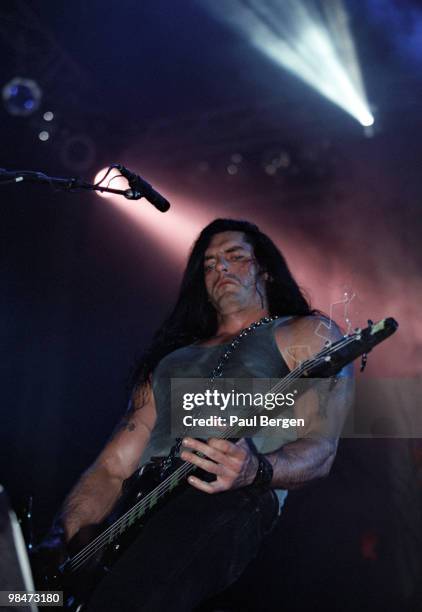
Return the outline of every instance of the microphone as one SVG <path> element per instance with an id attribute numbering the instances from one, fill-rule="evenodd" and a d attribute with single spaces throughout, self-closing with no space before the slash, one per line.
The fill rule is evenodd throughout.
<path id="1" fill-rule="evenodd" d="M 166 212 L 170 207 L 170 203 L 146 181 L 140 176 L 135 174 L 120 164 L 116 164 L 115 166 L 119 171 L 128 181 L 131 189 L 129 192 L 128 199 L 137 199 L 144 197 L 156 208 L 161 212 Z"/>

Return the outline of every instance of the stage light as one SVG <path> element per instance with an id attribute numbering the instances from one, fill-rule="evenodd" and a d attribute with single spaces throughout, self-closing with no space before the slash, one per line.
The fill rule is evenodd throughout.
<path id="1" fill-rule="evenodd" d="M 54 118 L 54 113 L 50 111 L 46 111 L 43 115 L 43 119 L 48 122 L 52 121 Z"/>
<path id="2" fill-rule="evenodd" d="M 103 187 L 107 187 L 115 189 L 127 190 L 129 187 L 127 179 L 120 175 L 119 171 L 117 169 L 113 169 L 104 180 L 102 180 L 105 176 L 107 172 L 108 168 L 104 168 L 95 175 L 94 181 L 95 184 L 99 183 L 99 185 Z M 99 196 L 105 198 L 109 198 L 114 195 L 111 193 L 96 191 L 95 193 Z M 124 197 L 123 195 L 118 197 Z"/>
<path id="3" fill-rule="evenodd" d="M 370 114 L 367 115 L 362 117 L 360 121 L 363 126 L 365 127 L 369 127 L 373 125 L 374 123 L 374 117 Z"/>
<path id="4" fill-rule="evenodd" d="M 48 131 L 42 130 L 44 131 L 39 132 L 38 136 L 39 140 L 43 141 L 43 142 L 47 141 L 50 137 L 50 135 Z"/>
<path id="5" fill-rule="evenodd" d="M 341 0 L 332 0 L 318 4 L 297 0 L 269 0 L 265 3 L 260 0 L 250 0 L 246 3 L 241 0 L 228 0 L 225 4 L 209 0 L 204 0 L 209 9 L 221 19 L 242 33 L 256 47 L 275 62 L 292 72 L 358 120 L 364 126 L 371 126 L 374 122 L 367 98 L 346 11 Z"/>
<path id="6" fill-rule="evenodd" d="M 120 195 L 95 192 L 108 200 L 103 203 L 112 206 L 122 212 L 128 221 L 139 228 L 140 232 L 146 232 L 154 238 L 162 251 L 171 261 L 170 265 L 172 269 L 182 270 L 191 245 L 194 240 L 205 225 L 217 217 L 222 217 L 222 211 L 211 203 L 202 206 L 196 201 L 191 201 L 183 194 L 178 194 L 173 191 L 169 192 L 165 187 L 155 183 L 150 177 L 146 175 L 146 180 L 150 181 L 158 190 L 166 195 L 171 203 L 171 209 L 164 214 L 158 211 L 148 202 L 143 198 L 137 201 L 129 200 Z M 107 186 L 118 189 L 128 189 L 128 182 L 122 177 L 113 178 L 118 174 L 118 170 L 113 170 L 101 184 Z M 95 175 L 94 183 L 98 183 L 104 176 L 108 168 L 104 168 Z M 136 168 L 136 163 L 128 162 L 129 168 Z"/>
<path id="7" fill-rule="evenodd" d="M 38 84 L 33 80 L 19 77 L 15 77 L 5 85 L 2 90 L 2 96 L 5 108 L 11 115 L 18 116 L 28 116 L 35 112 L 39 107 L 42 96 L 42 91 Z"/>

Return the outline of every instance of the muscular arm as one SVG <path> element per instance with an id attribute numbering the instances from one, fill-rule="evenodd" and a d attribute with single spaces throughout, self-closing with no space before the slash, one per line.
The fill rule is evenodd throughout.
<path id="1" fill-rule="evenodd" d="M 305 439 L 300 439 L 285 446 L 280 450 L 265 455 L 272 465 L 273 469 L 272 488 L 292 489 L 297 488 L 309 482 L 324 477 L 328 474 L 335 457 L 336 451 L 336 444 L 327 440 Z"/>
<path id="2" fill-rule="evenodd" d="M 121 493 L 123 483 L 135 470 L 148 441 L 156 419 L 155 406 L 151 390 L 147 389 L 144 395 L 133 398 L 129 412 L 118 426 L 117 430 L 94 463 L 82 476 L 65 501 L 60 518 L 64 528 L 66 541 L 68 541 L 84 527 L 100 523 L 111 511 Z"/>
<path id="3" fill-rule="evenodd" d="M 351 364 L 342 370 L 338 383 L 328 395 L 327 404 L 324 408 L 328 416 L 321 418 L 318 393 L 309 390 L 297 403 L 294 415 L 305 419 L 305 427 L 300 439 L 287 444 L 280 449 L 266 455 L 273 467 L 273 477 L 272 486 L 276 488 L 294 489 L 309 482 L 327 476 L 335 458 L 339 436 L 353 396 L 353 367 Z M 304 317 L 295 321 L 285 329 L 280 328 L 276 334 L 276 340 L 278 347 L 290 369 L 296 367 L 300 361 L 308 358 L 321 350 L 326 340 L 336 341 L 342 336 L 338 328 L 333 322 L 327 328 L 327 320 L 319 317 Z"/>

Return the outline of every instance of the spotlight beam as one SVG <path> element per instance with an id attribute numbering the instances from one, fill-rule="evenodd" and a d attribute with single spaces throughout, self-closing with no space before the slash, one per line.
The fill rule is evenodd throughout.
<path id="1" fill-rule="evenodd" d="M 372 125 L 374 121 L 367 98 L 346 11 L 341 0 L 329 0 L 314 4 L 303 0 L 266 0 L 227 0 L 223 3 L 212 0 L 204 0 L 210 11 L 244 35 L 252 44 L 276 63 L 293 73 L 347 112 L 365 126 Z"/>
<path id="2" fill-rule="evenodd" d="M 155 239 L 162 252 L 171 261 L 171 265 L 181 270 L 188 253 L 189 247 L 204 226 L 214 218 L 222 215 L 221 211 L 217 209 L 210 203 L 202 208 L 198 208 L 198 203 L 190 200 L 185 194 L 172 193 L 169 191 L 173 205 L 163 218 L 162 213 L 148 205 L 144 206 L 141 201 L 137 202 L 120 197 L 111 193 L 95 191 L 97 195 L 105 199 L 104 204 L 108 203 L 123 214 L 127 221 Z M 106 168 L 102 168 L 95 176 L 94 183 L 106 187 L 113 186 L 117 189 L 123 189 L 127 185 L 127 181 L 115 167 L 105 179 Z"/>

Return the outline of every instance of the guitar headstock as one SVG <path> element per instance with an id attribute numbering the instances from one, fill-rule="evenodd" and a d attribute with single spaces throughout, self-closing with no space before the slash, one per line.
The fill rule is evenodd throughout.
<path id="1" fill-rule="evenodd" d="M 313 357 L 305 361 L 301 366 L 303 370 L 302 377 L 323 378 L 333 376 L 339 372 L 343 367 L 361 355 L 365 355 L 370 352 L 372 348 L 392 335 L 398 329 L 398 324 L 393 318 L 389 317 L 381 320 L 376 323 L 369 322 L 369 325 L 363 329 L 357 329 L 352 333 L 344 336 L 336 342 L 332 343 L 328 341 L 327 346 Z"/>

